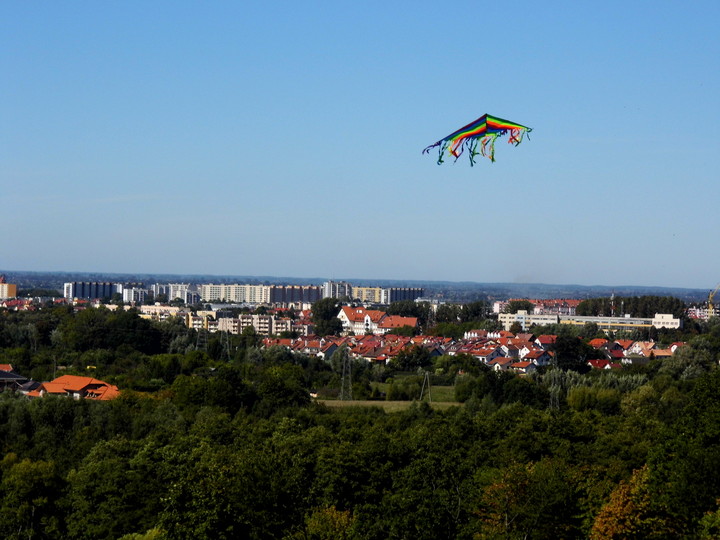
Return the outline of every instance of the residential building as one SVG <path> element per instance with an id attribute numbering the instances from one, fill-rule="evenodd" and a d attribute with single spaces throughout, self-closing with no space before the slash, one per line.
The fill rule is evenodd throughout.
<path id="1" fill-rule="evenodd" d="M 537 315 L 533 314 L 529 314 L 526 310 L 520 310 L 516 313 L 498 313 L 498 320 L 503 326 L 504 330 L 509 331 L 514 322 L 518 322 L 521 326 L 523 331 L 527 331 L 533 325 L 544 325 L 557 324 L 559 321 L 558 315 L 552 314 L 541 314 Z"/>
<path id="2" fill-rule="evenodd" d="M 270 303 L 270 286 L 264 285 L 234 284 L 204 284 L 199 287 L 201 300 L 204 302 L 218 301 L 259 304 L 262 303 Z"/>
<path id="3" fill-rule="evenodd" d="M 681 320 L 674 317 L 670 314 L 657 314 L 652 318 L 635 318 L 628 316 L 620 317 L 586 316 L 567 316 L 551 314 L 530 314 L 525 310 L 519 310 L 516 314 L 498 313 L 498 319 L 505 330 L 509 330 L 513 323 L 518 322 L 524 331 L 528 330 L 533 325 L 567 324 L 581 326 L 590 323 L 596 324 L 601 330 L 628 330 L 651 327 L 676 329 L 681 327 Z"/>
<path id="4" fill-rule="evenodd" d="M 147 289 L 136 287 L 129 288 L 123 288 L 122 295 L 124 303 L 135 304 L 143 304 L 148 297 L 149 293 Z"/>
<path id="5" fill-rule="evenodd" d="M 7 283 L 4 275 L 0 275 L 0 300 L 13 298 L 17 297 L 17 285 Z"/>
<path id="6" fill-rule="evenodd" d="M 308 285 L 271 285 L 269 288 L 269 302 L 275 304 L 310 303 L 316 302 L 322 298 L 322 288 L 318 286 Z"/>
<path id="7" fill-rule="evenodd" d="M 362 302 L 379 304 L 383 302 L 383 289 L 379 287 L 352 287 L 352 298 Z"/>
<path id="8" fill-rule="evenodd" d="M 63 296 L 69 301 L 76 299 L 91 299 L 110 298 L 116 293 L 122 293 L 123 287 L 121 283 L 103 282 L 70 282 L 64 283 L 63 290 Z"/>
<path id="9" fill-rule="evenodd" d="M 409 288 L 391 287 L 383 289 L 381 299 L 381 303 L 388 304 L 395 302 L 408 300 L 413 301 L 423 296 L 425 292 L 423 288 Z"/>
<path id="10" fill-rule="evenodd" d="M 328 281 L 322 284 L 322 298 L 352 298 L 352 286 L 350 283 L 342 281 L 337 282 L 333 281 Z"/>
<path id="11" fill-rule="evenodd" d="M 103 381 L 87 377 L 68 375 L 64 375 L 49 382 L 41 383 L 39 390 L 28 394 L 32 397 L 36 397 L 43 396 L 48 394 L 53 395 L 67 396 L 76 399 L 108 400 L 113 399 L 119 396 L 120 392 L 117 386 L 111 385 Z"/>

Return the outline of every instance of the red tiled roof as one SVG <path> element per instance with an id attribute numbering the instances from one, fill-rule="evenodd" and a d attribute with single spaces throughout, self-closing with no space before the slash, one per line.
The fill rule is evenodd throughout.
<path id="1" fill-rule="evenodd" d="M 394 315 L 385 317 L 378 325 L 381 328 L 399 328 L 405 326 L 409 326 L 415 328 L 417 325 L 417 317 L 405 317 Z"/>
<path id="2" fill-rule="evenodd" d="M 54 394 L 64 394 L 84 391 L 87 398 L 92 399 L 106 400 L 116 398 L 120 392 L 118 388 L 103 381 L 87 377 L 68 375 L 63 375 L 50 382 L 43 383 L 42 387 L 47 393 Z"/>

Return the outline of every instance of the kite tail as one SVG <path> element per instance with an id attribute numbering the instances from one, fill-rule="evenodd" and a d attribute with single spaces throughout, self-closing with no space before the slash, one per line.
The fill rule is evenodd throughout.
<path id="1" fill-rule="evenodd" d="M 475 158 L 479 153 L 477 150 L 478 140 L 477 139 L 473 139 L 468 142 L 469 149 L 469 154 L 470 162 L 471 166 L 474 166 L 475 162 Z"/>
<path id="2" fill-rule="evenodd" d="M 487 136 L 482 139 L 481 144 L 481 154 L 491 160 L 491 162 L 495 162 L 494 155 L 494 144 L 498 134 L 493 134 Z"/>
<path id="3" fill-rule="evenodd" d="M 533 130 L 530 128 L 514 128 L 510 130 L 510 136 L 507 142 L 513 144 L 516 146 L 520 144 L 526 135 L 529 141 L 529 132 Z"/>

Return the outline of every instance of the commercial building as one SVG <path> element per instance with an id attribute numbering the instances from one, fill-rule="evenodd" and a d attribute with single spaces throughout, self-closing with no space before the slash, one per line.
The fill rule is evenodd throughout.
<path id="1" fill-rule="evenodd" d="M 626 316 L 622 317 L 577 316 L 546 314 L 530 314 L 524 310 L 520 310 L 516 313 L 498 313 L 498 320 L 503 326 L 504 330 L 509 330 L 513 323 L 519 323 L 524 331 L 528 330 L 534 325 L 566 324 L 580 326 L 590 323 L 595 324 L 602 330 L 630 330 L 654 327 L 659 328 L 677 329 L 682 327 L 682 321 L 669 314 L 657 314 L 651 318 L 642 318 Z"/>

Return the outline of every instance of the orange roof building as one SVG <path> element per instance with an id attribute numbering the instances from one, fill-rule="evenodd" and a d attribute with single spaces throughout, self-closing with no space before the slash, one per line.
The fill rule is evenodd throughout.
<path id="1" fill-rule="evenodd" d="M 40 395 L 59 395 L 71 397 L 79 399 L 109 400 L 119 396 L 120 392 L 118 388 L 103 381 L 88 377 L 69 375 L 64 375 L 57 378 L 52 381 L 43 383 L 39 389 Z"/>

